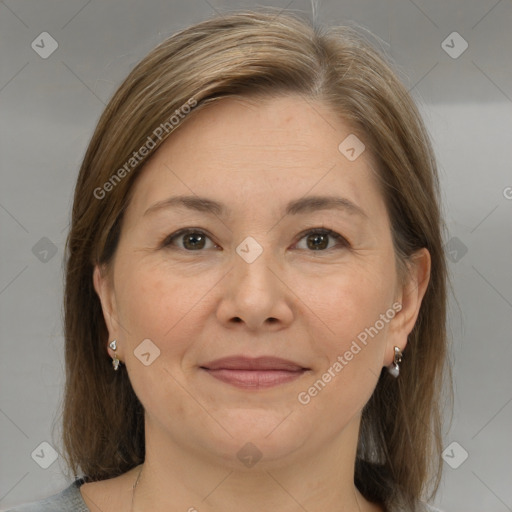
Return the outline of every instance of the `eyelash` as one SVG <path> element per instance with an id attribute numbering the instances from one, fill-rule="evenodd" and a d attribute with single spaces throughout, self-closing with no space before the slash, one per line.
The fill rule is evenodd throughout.
<path id="1" fill-rule="evenodd" d="M 328 228 L 314 228 L 301 233 L 297 243 L 307 236 L 317 234 L 330 236 L 336 240 L 341 247 L 337 248 L 350 248 L 351 246 L 347 239 L 338 233 Z M 201 229 L 187 228 L 183 228 L 165 238 L 161 245 L 164 248 L 172 248 L 172 242 L 180 237 L 190 233 L 203 235 L 212 241 L 210 236 L 206 232 Z M 320 252 L 328 252 L 336 248 L 336 246 L 316 251 L 314 250 L 307 251 L 313 253 Z M 198 251 L 183 249 L 179 247 L 174 248 L 188 253 L 199 252 L 204 252 L 204 250 L 199 249 Z"/>

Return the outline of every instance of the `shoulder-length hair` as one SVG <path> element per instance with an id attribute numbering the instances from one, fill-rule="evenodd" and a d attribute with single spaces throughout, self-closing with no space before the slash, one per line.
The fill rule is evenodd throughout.
<path id="1" fill-rule="evenodd" d="M 414 329 L 410 333 L 399 378 L 395 380 L 383 369 L 373 394 L 363 411 L 355 470 L 355 483 L 367 499 L 384 503 L 401 502 L 412 511 L 428 489 L 434 497 L 441 478 L 443 376 L 450 374 L 446 359 L 446 291 L 448 279 L 443 247 L 443 229 L 437 168 L 429 136 L 415 104 L 386 57 L 352 27 L 321 28 L 293 14 L 264 10 L 232 13 L 202 22 L 175 34 L 150 52 L 130 73 L 110 101 L 100 119 L 87 150 L 76 183 L 70 231 L 66 243 L 65 295 L 64 300 L 66 386 L 63 401 L 63 443 L 66 462 L 76 477 L 81 471 L 88 481 L 108 479 L 124 473 L 145 460 L 144 409 L 134 393 L 124 365 L 114 373 L 106 348 L 109 340 L 100 302 L 93 287 L 93 267 L 99 263 L 109 268 L 117 246 L 123 218 L 136 179 L 148 158 L 140 157 L 144 146 L 153 153 L 169 135 L 206 105 L 232 95 L 273 95 L 293 93 L 323 102 L 346 121 L 365 144 L 378 164 L 378 177 L 390 220 L 398 274 L 404 280 L 412 254 L 425 246 L 431 255 L 430 279 Z"/>

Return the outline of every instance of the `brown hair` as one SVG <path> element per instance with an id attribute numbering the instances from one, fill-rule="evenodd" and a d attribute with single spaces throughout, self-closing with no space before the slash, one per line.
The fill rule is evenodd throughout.
<path id="1" fill-rule="evenodd" d="M 82 471 L 88 481 L 103 480 L 122 474 L 145 460 L 144 411 L 132 388 L 124 365 L 114 373 L 107 351 L 108 333 L 92 278 L 94 265 L 111 263 L 135 180 L 145 161 L 125 165 L 132 155 L 153 136 L 153 154 L 166 137 L 154 137 L 156 127 L 164 125 L 185 103 L 196 105 L 189 116 L 195 115 L 209 103 L 231 95 L 259 94 L 271 97 L 281 93 L 294 93 L 323 102 L 345 119 L 363 140 L 378 164 L 378 173 L 390 220 L 399 276 L 404 279 L 408 261 L 415 251 L 425 247 L 431 254 L 431 276 L 416 323 L 409 337 L 399 378 L 395 380 L 383 370 L 374 393 L 363 411 L 354 482 L 368 500 L 390 504 L 399 502 L 412 511 L 430 485 L 434 496 L 441 478 L 441 401 L 446 358 L 446 290 L 448 279 L 442 241 L 444 225 L 441 215 L 437 169 L 429 137 L 414 102 L 385 57 L 351 27 L 321 28 L 295 15 L 266 9 L 233 13 L 199 23 L 176 34 L 159 45 L 135 67 L 112 98 L 99 121 L 81 166 L 75 191 L 70 232 L 68 236 L 64 300 L 66 384 L 63 406 L 63 443 L 67 464 L 76 476 Z M 122 179 L 112 179 L 116 171 L 125 168 Z"/>

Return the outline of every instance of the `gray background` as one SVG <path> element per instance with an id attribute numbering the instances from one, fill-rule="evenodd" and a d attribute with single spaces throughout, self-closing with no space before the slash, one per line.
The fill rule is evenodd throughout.
<path id="1" fill-rule="evenodd" d="M 67 230 L 73 188 L 81 158 L 103 107 L 132 66 L 158 43 L 177 30 L 229 8 L 252 7 L 250 2 L 192 0 L 188 1 L 6 0 L 0 2 L 0 100 L 1 222 L 0 312 L 1 357 L 0 362 L 0 508 L 54 494 L 69 483 L 62 475 L 60 457 L 45 470 L 39 465 L 50 462 L 50 448 L 59 432 L 56 416 L 64 382 L 61 315 L 63 247 Z M 310 13 L 323 23 L 358 23 L 376 35 L 374 41 L 393 57 L 423 114 L 434 142 L 440 166 L 445 216 L 449 231 L 450 269 L 456 293 L 450 300 L 450 330 L 455 383 L 455 413 L 451 429 L 446 434 L 445 474 L 436 504 L 446 512 L 512 511 L 512 395 L 511 358 L 512 279 L 511 264 L 512 158 L 512 4 L 511 0 L 454 0 L 450 1 L 404 0 L 285 1 L 264 4 Z M 58 49 L 45 60 L 30 46 L 45 30 L 58 42 Z M 453 59 L 441 44 L 455 30 L 469 45 L 465 52 Z M 453 51 L 461 51 L 460 40 L 447 40 Z"/>

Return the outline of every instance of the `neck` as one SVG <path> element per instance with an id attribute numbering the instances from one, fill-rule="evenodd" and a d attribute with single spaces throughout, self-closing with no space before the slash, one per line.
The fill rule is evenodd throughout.
<path id="1" fill-rule="evenodd" d="M 217 460 L 177 443 L 169 443 L 164 434 L 146 420 L 146 459 L 135 479 L 132 497 L 132 512 L 175 510 L 193 512 L 224 511 L 222 512 L 276 510 L 283 512 L 294 512 L 300 509 L 310 512 L 380 512 L 384 510 L 381 506 L 367 502 L 354 485 L 355 448 L 347 450 L 347 446 L 357 447 L 359 421 L 349 425 L 330 445 L 321 450 L 316 447 L 306 450 L 298 450 L 284 458 L 266 461 L 264 457 L 251 467 L 240 469 L 240 460 Z"/>

